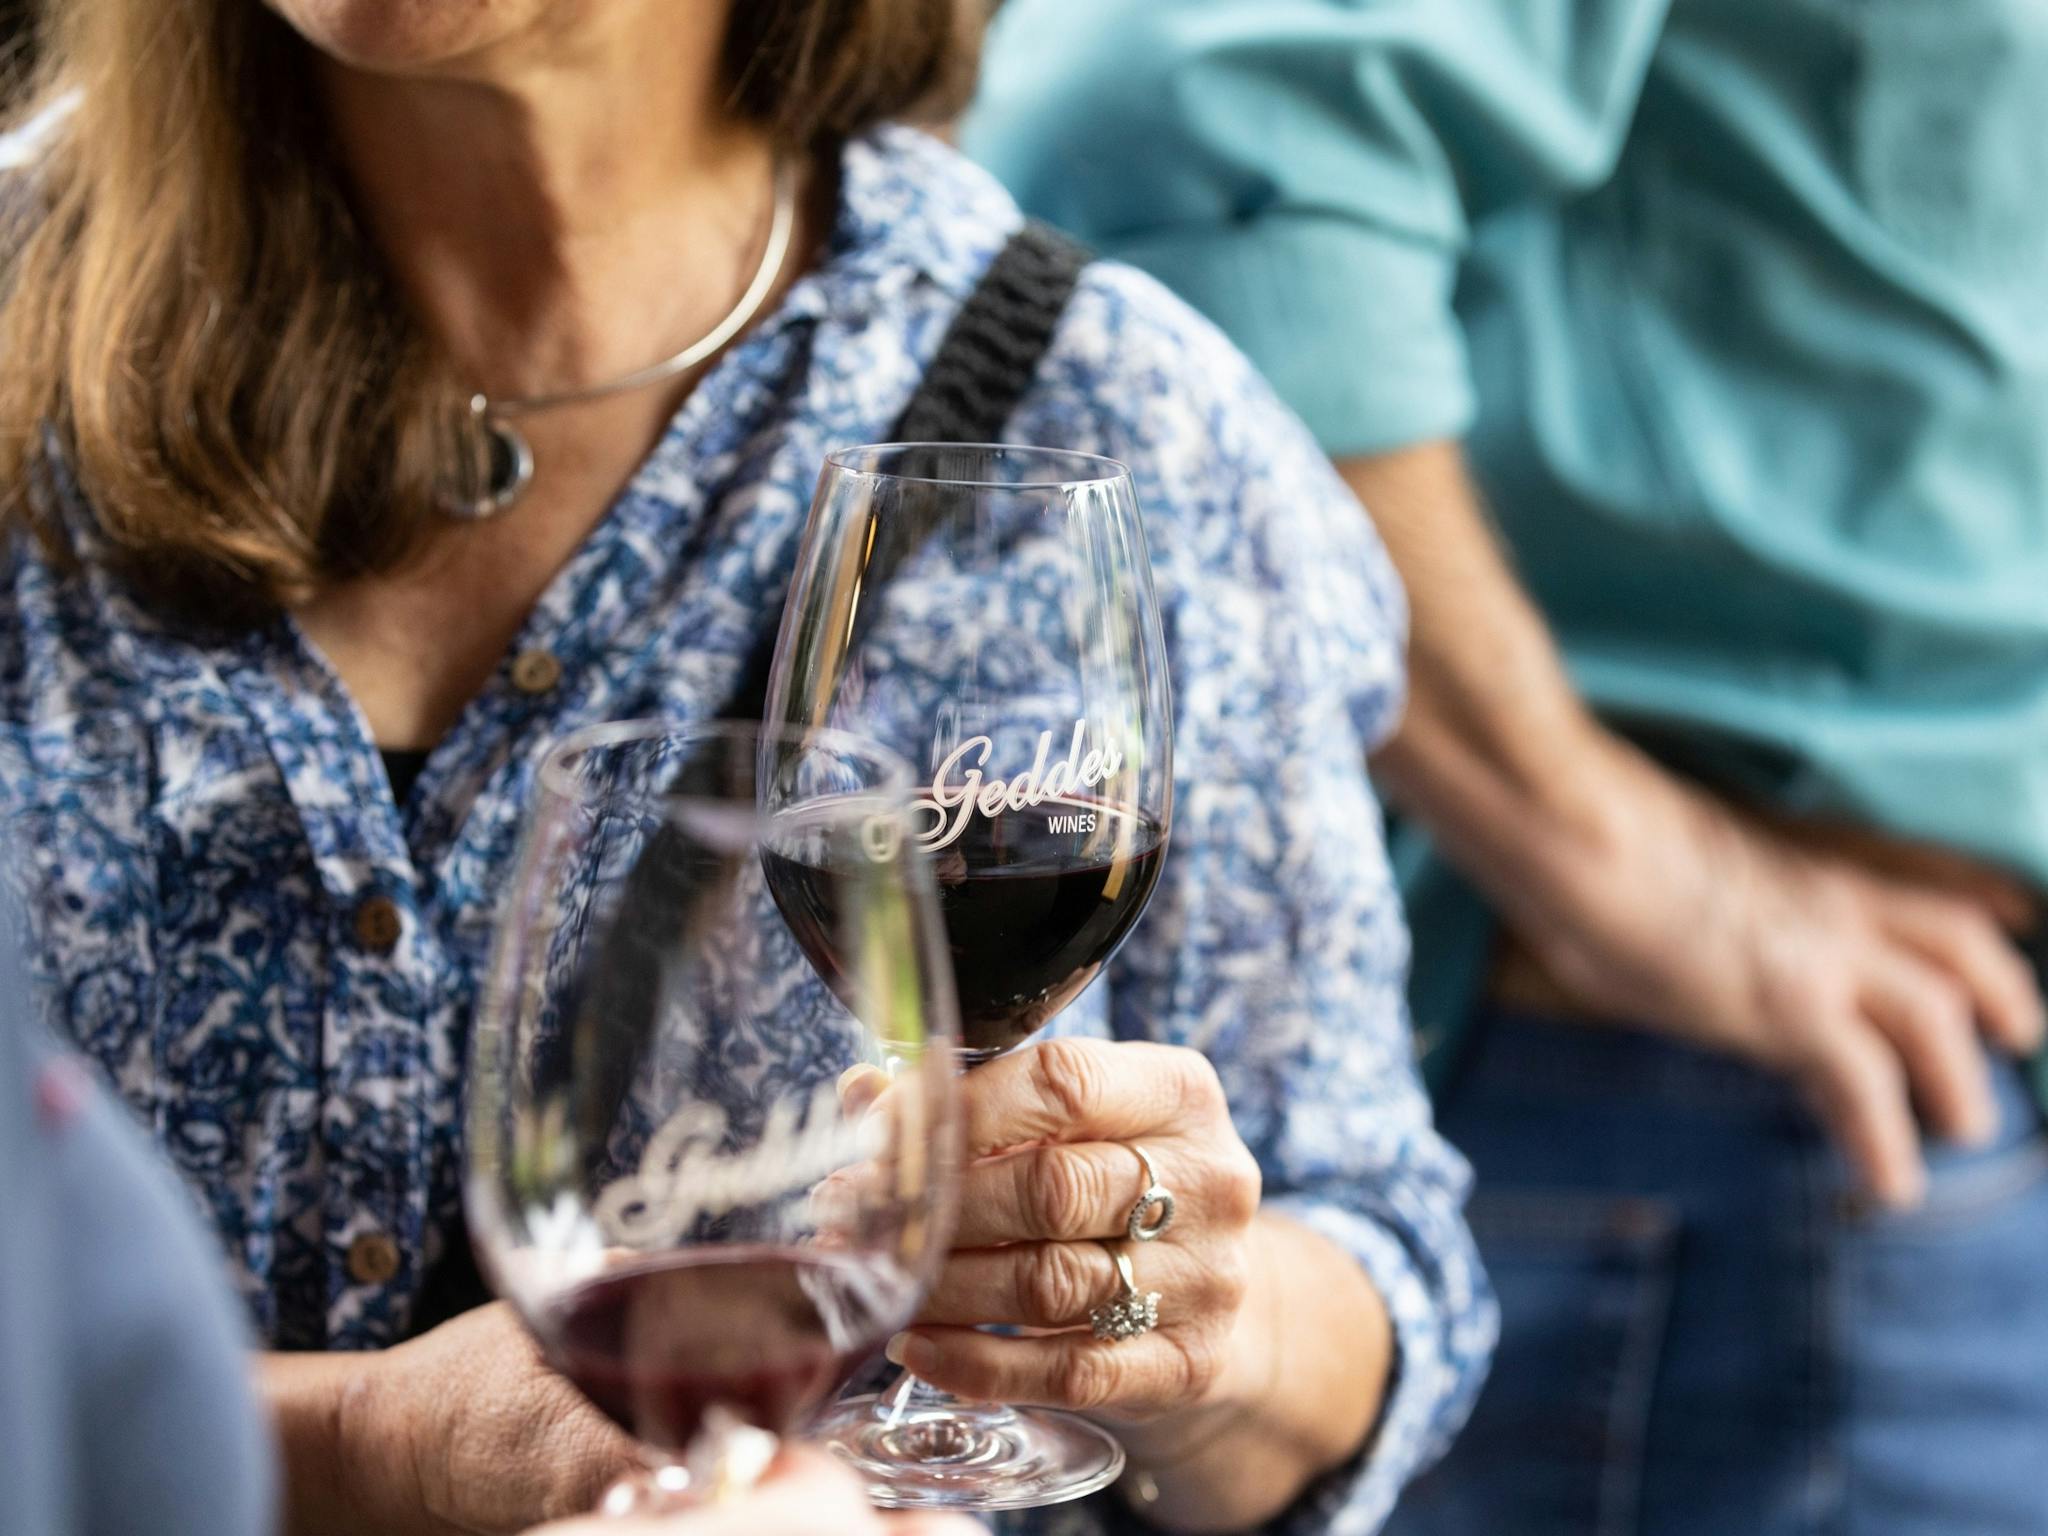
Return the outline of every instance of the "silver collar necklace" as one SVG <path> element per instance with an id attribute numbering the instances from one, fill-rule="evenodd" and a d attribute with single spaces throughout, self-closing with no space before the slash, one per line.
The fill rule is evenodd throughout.
<path id="1" fill-rule="evenodd" d="M 770 227 L 759 267 L 737 303 L 711 330 L 668 358 L 614 379 L 551 393 L 512 399 L 492 399 L 478 392 L 470 400 L 471 419 L 482 440 L 483 487 L 473 496 L 445 493 L 438 499 L 441 512 L 456 521 L 478 521 L 492 517 L 518 501 L 533 479 L 535 464 L 531 446 L 512 421 L 519 416 L 649 386 L 677 376 L 715 354 L 754 317 L 781 273 L 794 225 L 798 178 L 794 161 L 782 161 L 776 166 Z"/>

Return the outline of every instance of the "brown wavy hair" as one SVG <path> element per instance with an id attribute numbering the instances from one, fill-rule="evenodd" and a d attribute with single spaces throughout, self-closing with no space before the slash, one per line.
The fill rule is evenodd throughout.
<path id="1" fill-rule="evenodd" d="M 471 472 L 464 392 L 405 302 L 354 212 L 315 99 L 309 46 L 258 0 L 43 0 L 30 66 L 7 94 L 12 127 L 41 122 L 48 142 L 0 200 L 0 528 L 34 530 L 59 559 L 69 555 L 55 496 L 66 475 L 84 496 L 109 563 L 147 598 L 192 613 L 248 621 L 345 578 L 392 567 L 414 549 L 437 493 Z M 724 55 L 734 107 L 794 151 L 816 150 L 887 118 L 946 115 L 970 87 L 985 0 L 734 0 Z"/>

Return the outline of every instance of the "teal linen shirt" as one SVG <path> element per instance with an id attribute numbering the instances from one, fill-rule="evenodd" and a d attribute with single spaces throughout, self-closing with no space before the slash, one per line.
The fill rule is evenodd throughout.
<path id="1" fill-rule="evenodd" d="M 1787 810 L 1849 818 L 1985 856 L 2048 883 L 2048 0 L 1008 0 L 964 143 L 1009 182 L 1026 208 L 1159 275 L 1219 321 L 1337 456 L 1461 436 L 1525 581 L 1554 626 L 1578 684 L 1605 716 L 1690 772 Z M 1416 865 L 1417 1022 L 1435 1031 L 1455 1023 L 1485 937 L 1439 867 Z"/>

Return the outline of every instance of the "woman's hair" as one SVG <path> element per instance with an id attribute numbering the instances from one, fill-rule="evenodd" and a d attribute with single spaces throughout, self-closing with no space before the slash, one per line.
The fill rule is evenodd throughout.
<path id="1" fill-rule="evenodd" d="M 83 493 L 109 561 L 149 599 L 192 613 L 245 621 L 348 576 L 391 567 L 411 550 L 436 496 L 477 471 L 465 392 L 405 304 L 354 211 L 316 104 L 311 49 L 259 0 L 44 0 L 32 74 L 7 94 L 13 128 L 47 141 L 0 201 L 0 534 L 32 527 L 60 559 L 70 547 L 55 523 L 60 471 Z M 733 106 L 793 151 L 820 147 L 887 118 L 954 110 L 972 81 L 981 0 L 734 0 L 724 55 Z"/>

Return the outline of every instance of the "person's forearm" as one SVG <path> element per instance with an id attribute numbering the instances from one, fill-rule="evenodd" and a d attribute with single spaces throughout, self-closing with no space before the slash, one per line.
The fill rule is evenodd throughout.
<path id="1" fill-rule="evenodd" d="M 1513 1007 L 1652 1030 L 1783 1075 L 1795 1084 L 1871 1193 L 1895 1206 L 1915 1205 L 1926 1191 L 1925 1136 L 1981 1139 L 1996 1121 L 1986 1041 L 2022 1054 L 2037 1049 L 2043 1032 L 2040 991 L 1996 920 L 2025 921 L 2034 903 L 1999 874 L 1951 854 L 1913 850 L 1872 832 L 1846 839 L 1782 824 L 1672 774 L 1595 722 L 1571 689 L 1547 632 L 1498 553 L 1454 448 L 1441 445 L 1339 465 L 1374 517 L 1412 596 L 1411 709 L 1403 728 L 1373 762 L 1378 778 L 1490 900 L 1515 942 L 1500 947 L 1490 990 Z"/>
<path id="2" fill-rule="evenodd" d="M 256 1356 L 258 1382 L 274 1426 L 284 1466 L 284 1508 L 281 1529 L 285 1536 L 354 1536 L 367 1529 L 359 1480 L 350 1473 L 346 1426 L 354 1416 L 350 1407 L 364 1386 L 364 1361 L 357 1355 L 266 1352 Z"/>
<path id="3" fill-rule="evenodd" d="M 1219 1402 L 1144 1426 L 1118 1428 L 1132 1465 L 1119 1489 L 1147 1521 L 1164 1529 L 1190 1532 L 1237 1531 L 1266 1522 L 1295 1501 L 1312 1480 L 1355 1456 L 1379 1415 L 1394 1352 L 1385 1305 L 1356 1261 L 1322 1237 L 1285 1217 L 1265 1212 L 1256 1221 L 1254 1269 L 1233 1349 L 1232 1388 Z"/>
<path id="4" fill-rule="evenodd" d="M 1559 886 L 1570 881 L 1579 855 L 1618 834 L 1610 823 L 1615 803 L 1605 786 L 1631 752 L 1596 722 L 1573 690 L 1544 622 L 1516 580 L 1495 538 L 1455 444 L 1434 443 L 1374 457 L 1339 461 L 1337 468 L 1366 506 L 1408 590 L 1411 609 L 1409 706 L 1400 730 L 1372 761 L 1375 777 L 1394 802 L 1429 826 L 1451 860 L 1467 872 L 1525 933 L 1537 934 L 1559 919 Z"/>

